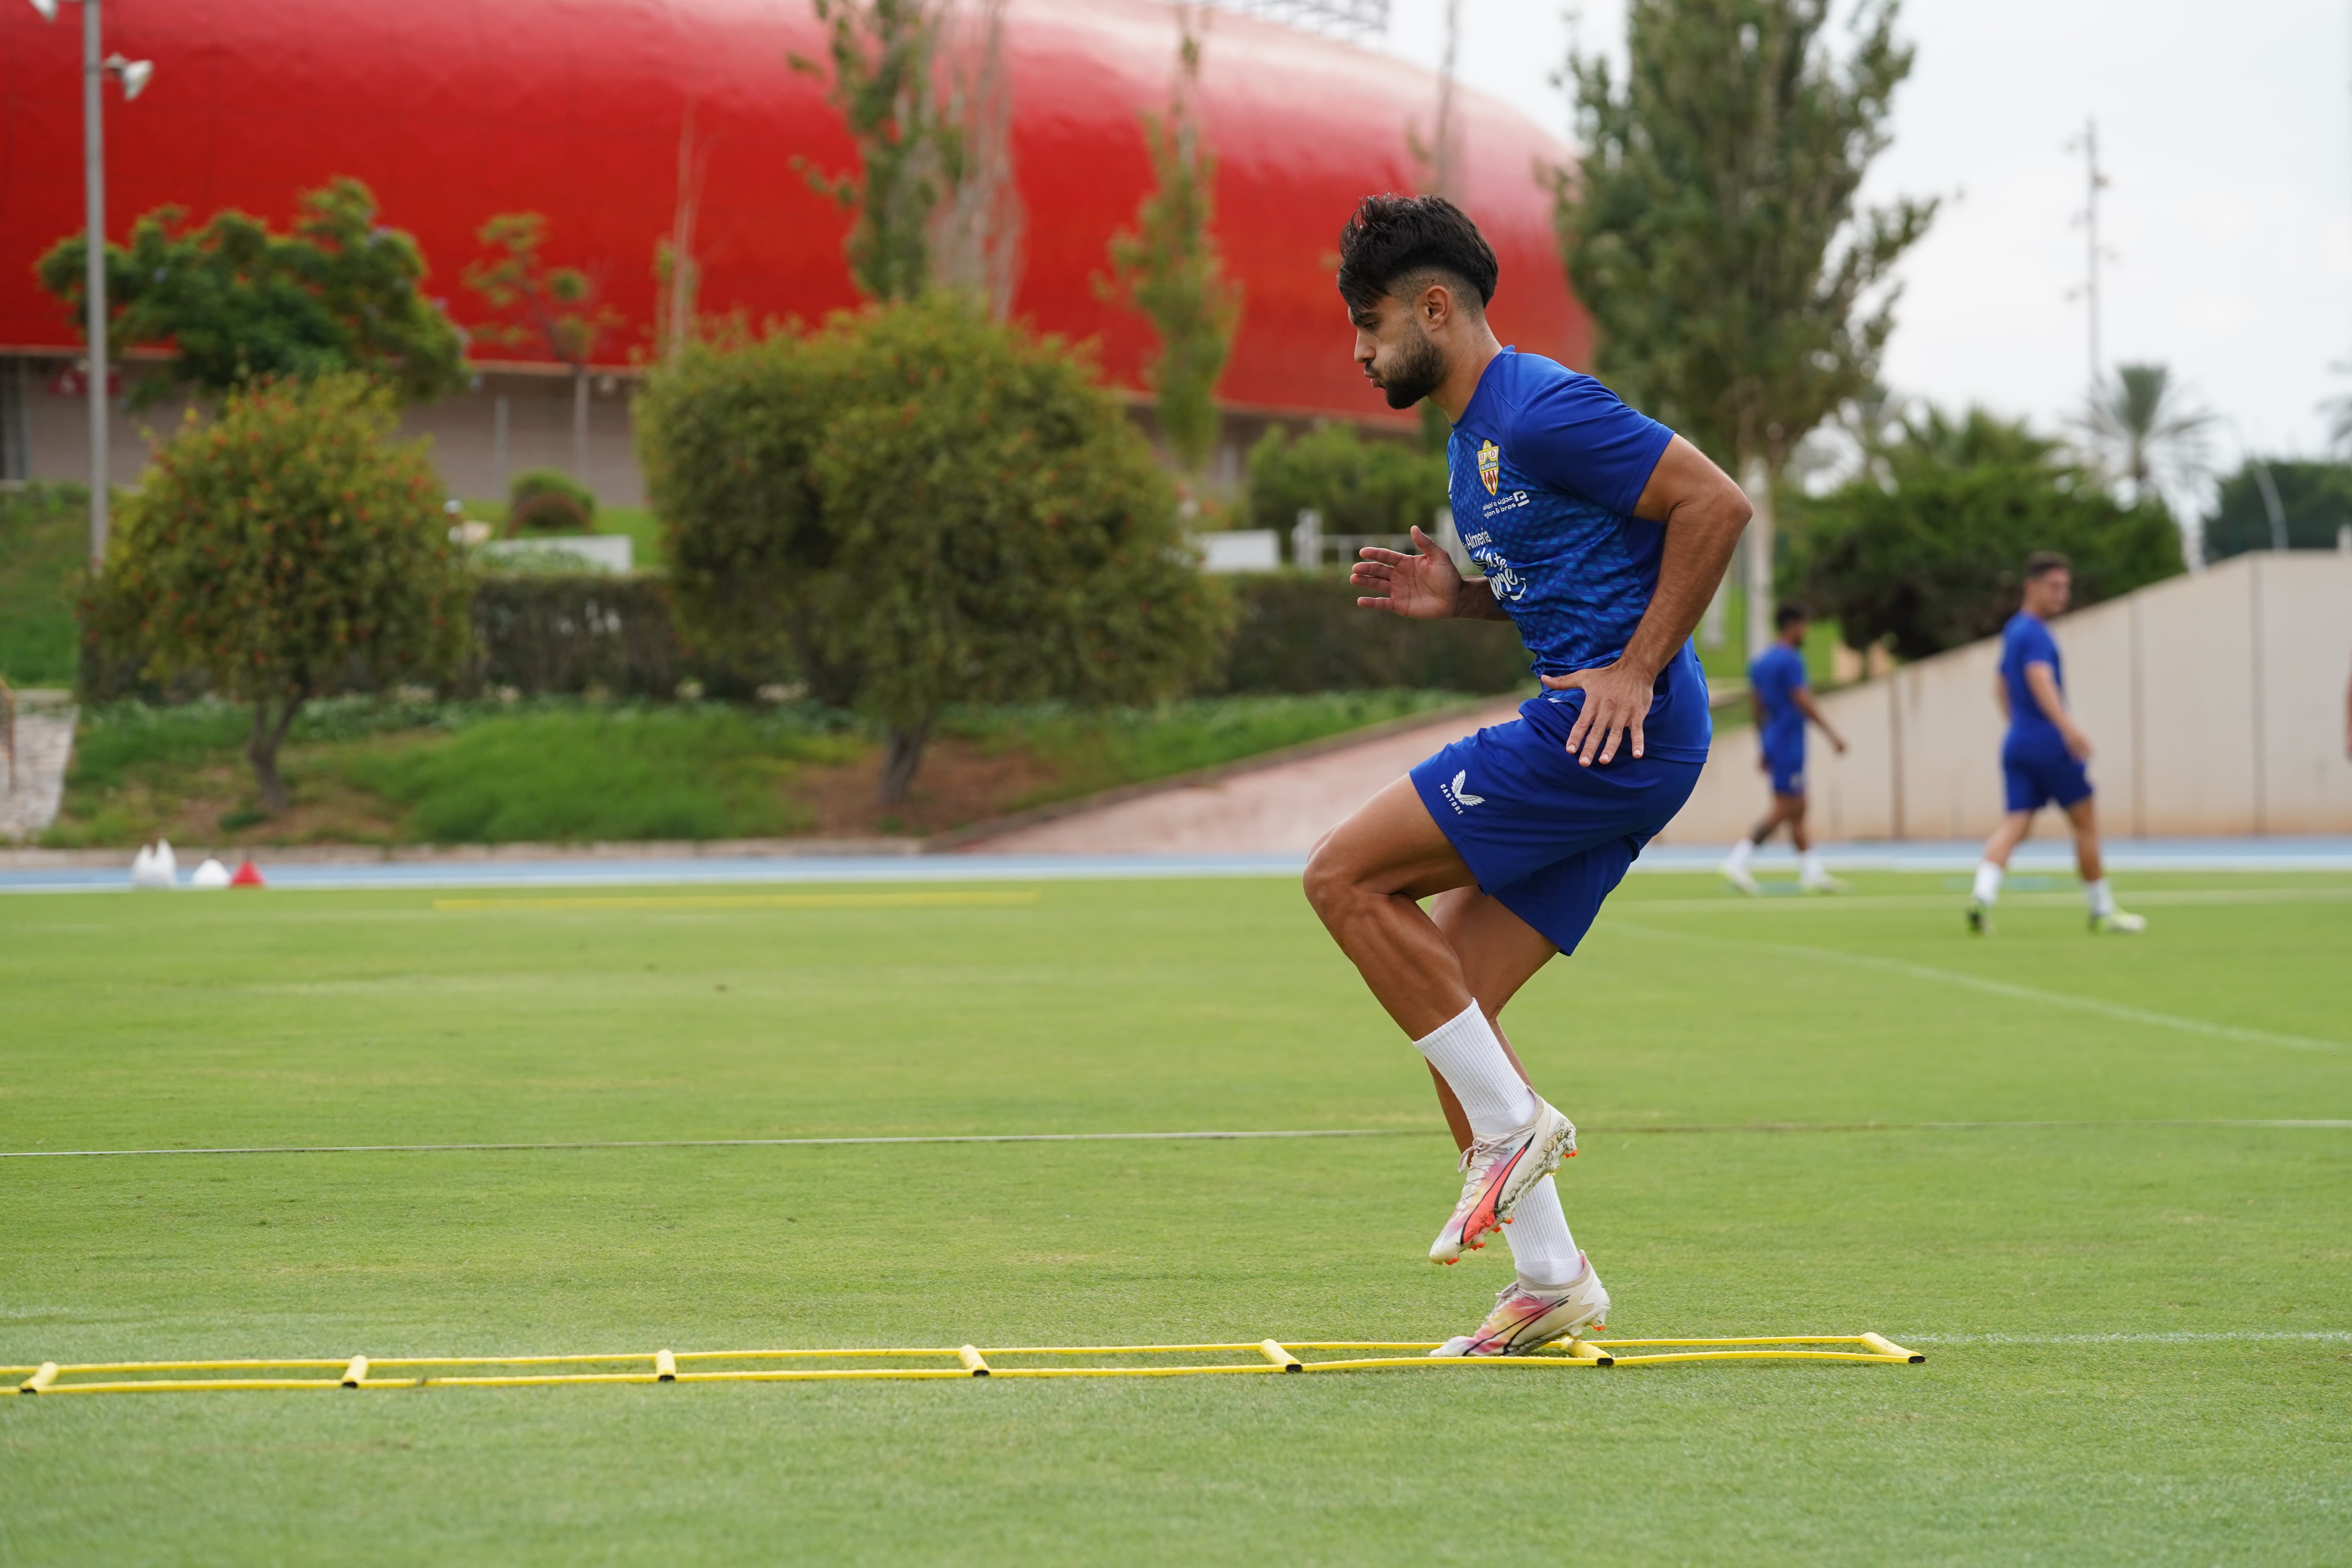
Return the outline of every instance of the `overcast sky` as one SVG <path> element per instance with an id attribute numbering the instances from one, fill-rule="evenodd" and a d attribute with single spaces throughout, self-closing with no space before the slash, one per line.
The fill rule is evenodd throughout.
<path id="1" fill-rule="evenodd" d="M 2079 405 L 2087 376 L 2084 307 L 2071 298 L 2084 271 L 2082 161 L 2065 148 L 2094 115 L 2110 184 L 2103 204 L 2105 358 L 2166 361 L 2226 420 L 2214 456 L 2232 464 L 2242 442 L 2265 452 L 2315 455 L 2325 438 L 2320 399 L 2352 388 L 2352 377 L 2329 368 L 2352 357 L 2352 0 L 1906 0 L 1900 26 L 1918 48 L 1915 73 L 1896 99 L 1894 144 L 1874 169 L 1867 190 L 1947 197 L 1934 228 L 1902 267 L 1905 291 L 1885 370 L 1894 388 L 1954 404 L 1976 401 L 2051 427 Z M 1464 0 L 1460 77 L 1565 135 L 1567 103 L 1549 80 L 1570 37 L 1559 0 Z M 1434 68 L 1440 57 L 1444 0 L 1394 0 L 1386 48 Z M 1624 0 L 1586 0 L 1579 26 L 1587 49 L 1622 50 Z"/>

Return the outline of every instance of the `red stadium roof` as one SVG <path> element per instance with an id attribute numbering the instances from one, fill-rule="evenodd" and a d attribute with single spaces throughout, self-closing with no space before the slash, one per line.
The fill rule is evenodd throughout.
<path id="1" fill-rule="evenodd" d="M 480 313 L 458 279 L 488 216 L 532 209 L 551 218 L 550 259 L 587 267 L 627 321 L 596 356 L 619 364 L 650 346 L 655 245 L 675 218 L 680 126 L 690 99 L 709 163 L 698 218 L 702 310 L 808 319 L 855 300 L 840 250 L 846 218 L 793 170 L 796 154 L 830 172 L 853 166 L 851 147 L 818 82 L 788 68 L 787 55 L 824 53 L 805 0 L 107 0 L 107 47 L 157 62 L 153 85 L 132 105 L 109 89 L 110 232 L 120 240 L 137 214 L 175 202 L 199 218 L 233 205 L 284 225 L 298 190 L 348 174 L 373 187 L 386 222 L 417 235 L 435 270 L 431 284 L 462 322 Z M 1216 227 L 1245 293 L 1240 341 L 1221 391 L 1234 405 L 1366 416 L 1385 411 L 1354 370 L 1330 274 L 1336 231 L 1360 193 L 1414 185 L 1406 121 L 1430 123 L 1434 79 L 1391 58 L 1222 11 L 1206 43 L 1200 109 L 1221 163 Z M 1150 177 L 1137 111 L 1164 103 L 1177 38 L 1173 11 L 1150 0 L 1013 0 L 1010 18 L 1016 176 L 1028 216 L 1016 311 L 1048 331 L 1099 340 L 1112 376 L 1136 385 L 1149 328 L 1095 291 L 1110 234 L 1129 224 Z M 81 224 L 78 27 L 0 4 L 0 344 L 68 348 L 75 334 L 29 271 L 41 250 Z M 1503 263 L 1494 320 L 1504 340 L 1581 363 L 1590 328 L 1564 284 L 1536 165 L 1563 160 L 1567 149 L 1509 109 L 1465 91 L 1457 95 L 1469 208 Z"/>

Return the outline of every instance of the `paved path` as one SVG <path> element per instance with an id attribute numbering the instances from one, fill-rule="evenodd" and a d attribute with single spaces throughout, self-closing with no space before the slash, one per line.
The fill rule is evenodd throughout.
<path id="1" fill-rule="evenodd" d="M 1451 741 L 1517 715 L 1517 699 L 1297 762 L 1243 773 L 1207 784 L 1179 786 L 986 838 L 971 847 L 972 853 L 1021 855 L 1305 855 L 1326 831 L 1420 760 Z"/>
<path id="2" fill-rule="evenodd" d="M 6 760 L 5 740 L 0 740 L 0 842 L 28 839 L 48 827 L 58 814 L 73 736 L 76 709 L 45 706 L 19 706 L 15 725 L 13 770 Z"/>

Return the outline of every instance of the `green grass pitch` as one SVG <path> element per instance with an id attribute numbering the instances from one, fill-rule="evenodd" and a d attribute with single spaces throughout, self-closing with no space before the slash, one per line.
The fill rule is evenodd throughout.
<path id="1" fill-rule="evenodd" d="M 2222 1123 L 2352 1118 L 2352 878 L 2127 878 L 2148 936 L 2090 938 L 2071 891 L 2009 899 L 1997 939 L 1969 942 L 1943 878 L 1866 878 L 1848 900 L 1735 901 L 1696 877 L 1634 877 L 1579 955 L 1542 974 L 1505 1020 L 1541 1086 L 1588 1130 L 1562 1181 L 1570 1223 L 1617 1295 L 1616 1334 L 1879 1331 L 1930 1352 L 1924 1367 L 1753 1365 L 1098 1382 L 855 1384 L 129 1396 L 0 1400 L 0 1563 L 478 1563 L 2248 1564 L 2344 1563 L 2352 1547 L 2352 1129 Z M 1441 1337 L 1470 1327 L 1507 1273 L 1499 1246 L 1450 1270 L 1422 1260 L 1454 1187 L 1424 1073 L 1285 879 L 1041 883 L 1030 907 L 436 910 L 432 892 L 0 898 L 0 1146 L 7 1150 L 1286 1128 L 1396 1128 L 1396 1137 L 1286 1142 L 877 1145 L 0 1160 L 0 1361 L 939 1344 Z"/>

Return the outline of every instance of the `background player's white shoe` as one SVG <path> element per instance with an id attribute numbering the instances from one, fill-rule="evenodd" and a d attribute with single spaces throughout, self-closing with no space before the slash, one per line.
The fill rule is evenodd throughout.
<path id="1" fill-rule="evenodd" d="M 1453 1264 L 1465 1249 L 1483 1249 L 1485 1237 L 1507 1222 L 1519 1201 L 1536 1183 L 1557 1169 L 1561 1159 L 1575 1153 L 1575 1128 L 1567 1117 L 1538 1098 L 1537 1114 L 1528 1124 L 1495 1139 L 1475 1141 L 1461 1158 L 1465 1182 L 1457 1205 L 1429 1250 L 1433 1263 Z"/>
<path id="2" fill-rule="evenodd" d="M 2113 910 L 2105 914 L 2090 916 L 2089 928 L 2095 933 L 2140 933 L 2146 930 L 2145 917 L 2119 910 Z"/>
<path id="3" fill-rule="evenodd" d="M 1724 879 L 1738 890 L 1750 896 L 1757 896 L 1760 891 L 1759 884 L 1745 865 L 1734 860 L 1727 860 L 1719 868 Z"/>
<path id="4" fill-rule="evenodd" d="M 1602 1327 L 1612 1301 L 1589 1261 L 1579 1254 L 1584 1270 L 1578 1281 L 1559 1291 L 1538 1291 L 1517 1282 L 1497 1294 L 1496 1305 L 1474 1334 L 1454 1337 L 1430 1353 L 1433 1358 L 1526 1354 L 1584 1329 Z"/>
<path id="5" fill-rule="evenodd" d="M 1822 872 L 1800 878 L 1800 892 L 1810 894 L 1840 894 L 1849 890 L 1847 883 L 1826 873 Z"/>

